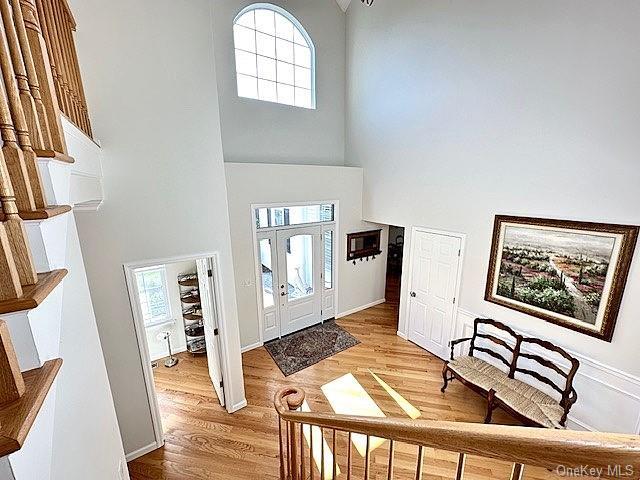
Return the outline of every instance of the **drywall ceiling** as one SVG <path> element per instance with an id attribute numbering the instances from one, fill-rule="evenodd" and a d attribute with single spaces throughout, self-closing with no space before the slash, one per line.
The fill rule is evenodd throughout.
<path id="1" fill-rule="evenodd" d="M 350 3 L 351 3 L 351 0 L 336 0 L 336 1 L 340 7 L 345 13 L 347 9 L 348 8 Z"/>

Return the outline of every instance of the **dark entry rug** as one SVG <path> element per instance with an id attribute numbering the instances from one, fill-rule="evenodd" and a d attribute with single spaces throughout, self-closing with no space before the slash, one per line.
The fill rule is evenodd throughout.
<path id="1" fill-rule="evenodd" d="M 326 322 L 272 341 L 265 344 L 265 347 L 286 378 L 291 375 L 336 354 L 354 346 L 362 343 L 341 327 L 337 325 L 335 321 L 326 321 Z"/>

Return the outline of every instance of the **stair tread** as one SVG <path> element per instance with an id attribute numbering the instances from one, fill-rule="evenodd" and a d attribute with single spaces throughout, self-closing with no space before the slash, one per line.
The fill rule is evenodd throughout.
<path id="1" fill-rule="evenodd" d="M 6 300 L 0 302 L 0 314 L 3 314 L 33 309 L 39 306 L 62 280 L 69 272 L 65 269 L 61 269 L 38 274 L 38 280 L 36 284 L 23 287 L 23 296 L 19 298 Z"/>
<path id="2" fill-rule="evenodd" d="M 23 396 L 19 400 L 0 406 L 0 457 L 6 456 L 22 448 L 26 438 L 38 414 L 62 364 L 62 359 L 49 360 L 40 368 L 28 371 L 23 373 L 26 390 Z"/>
<path id="3" fill-rule="evenodd" d="M 56 205 L 52 206 L 49 206 L 43 209 L 39 209 L 34 211 L 25 211 L 19 212 L 19 216 L 20 216 L 22 220 L 44 220 L 60 215 L 64 214 L 72 210 L 72 207 L 68 205 Z"/>
<path id="4" fill-rule="evenodd" d="M 36 156 L 39 158 L 48 158 L 62 162 L 71 164 L 75 163 L 75 159 L 68 155 L 58 152 L 51 150 L 43 150 L 35 149 Z"/>

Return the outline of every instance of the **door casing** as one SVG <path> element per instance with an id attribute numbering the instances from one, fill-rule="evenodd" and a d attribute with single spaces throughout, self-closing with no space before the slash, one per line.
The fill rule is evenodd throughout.
<path id="1" fill-rule="evenodd" d="M 213 276 L 212 289 L 213 301 L 217 306 L 219 335 L 216 336 L 219 348 L 222 381 L 227 388 L 227 396 L 231 398 L 232 393 L 229 393 L 231 373 L 226 338 L 226 322 L 222 306 L 223 304 L 222 292 L 220 288 L 221 274 L 219 269 L 220 261 L 218 252 L 210 252 L 200 254 L 170 257 L 166 258 L 131 262 L 123 264 L 124 275 L 132 313 L 135 332 L 142 368 L 143 375 L 151 416 L 154 433 L 155 443 L 127 457 L 127 461 L 131 461 L 164 445 L 164 434 L 149 353 L 143 317 L 140 309 L 135 286 L 134 271 L 141 268 L 187 261 L 196 261 L 205 258 L 209 261 Z M 225 401 L 227 411 L 232 414 L 235 410 L 233 405 Z"/>

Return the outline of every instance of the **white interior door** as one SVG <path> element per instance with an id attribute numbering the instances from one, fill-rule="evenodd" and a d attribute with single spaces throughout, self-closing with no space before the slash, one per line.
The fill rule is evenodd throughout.
<path id="1" fill-rule="evenodd" d="M 278 259 L 277 264 L 278 275 L 277 296 L 279 303 L 281 337 L 321 322 L 322 288 L 321 277 L 322 253 L 322 227 L 317 226 L 280 230 L 276 232 Z"/>
<path id="2" fill-rule="evenodd" d="M 206 345 L 206 352 L 208 363 L 209 374 L 215 391 L 222 406 L 225 404 L 223 387 L 220 350 L 218 339 L 218 327 L 217 306 L 215 302 L 213 270 L 209 259 L 203 258 L 196 261 L 202 312 Z"/>
<path id="3" fill-rule="evenodd" d="M 446 358 L 452 329 L 456 287 L 461 246 L 460 238 L 414 230 L 412 238 L 411 270 L 409 285 L 409 298 L 408 339 L 441 358 Z"/>

